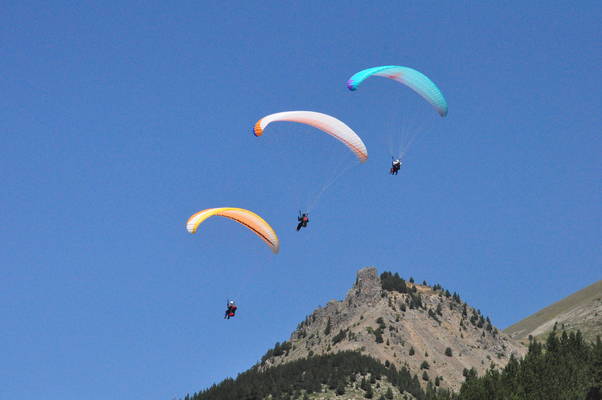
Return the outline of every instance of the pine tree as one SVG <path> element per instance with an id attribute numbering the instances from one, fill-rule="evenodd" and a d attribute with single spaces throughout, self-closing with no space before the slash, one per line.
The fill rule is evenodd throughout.
<path id="1" fill-rule="evenodd" d="M 324 331 L 324 333 L 326 336 L 330 334 L 332 326 L 330 316 L 327 321 L 327 323 L 326 327 Z"/>
<path id="2" fill-rule="evenodd" d="M 366 391 L 368 387 L 368 383 L 365 377 L 363 377 L 360 383 L 360 388 L 365 391 Z"/>
<path id="3" fill-rule="evenodd" d="M 596 339 L 596 343 L 593 345 L 592 354 L 591 370 L 590 374 L 591 378 L 591 386 L 589 390 L 587 400 L 602 399 L 602 341 L 599 334 Z"/>
<path id="4" fill-rule="evenodd" d="M 347 330 L 345 330 L 341 329 L 338 334 L 333 337 L 332 342 L 333 345 L 338 343 L 345 339 L 347 335 Z"/>
<path id="5" fill-rule="evenodd" d="M 374 395 L 373 389 L 372 389 L 371 385 L 368 385 L 366 391 L 364 395 L 364 397 L 368 399 L 372 399 Z"/>

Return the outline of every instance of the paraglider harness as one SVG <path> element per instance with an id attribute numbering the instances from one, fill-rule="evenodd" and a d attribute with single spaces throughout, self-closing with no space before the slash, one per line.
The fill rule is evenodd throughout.
<path id="1" fill-rule="evenodd" d="M 308 213 L 301 213 L 301 211 L 299 211 L 299 215 L 298 218 L 297 218 L 299 222 L 296 229 L 298 232 L 303 227 L 307 227 L 307 225 L 309 221 Z"/>
<path id="2" fill-rule="evenodd" d="M 232 317 L 234 317 L 237 309 L 237 307 L 234 301 L 227 301 L 227 309 L 225 312 L 224 319 L 229 319 Z"/>
<path id="3" fill-rule="evenodd" d="M 390 170 L 390 174 L 393 175 L 397 175 L 397 174 L 400 169 L 401 165 L 401 161 L 398 159 L 394 159 Z"/>

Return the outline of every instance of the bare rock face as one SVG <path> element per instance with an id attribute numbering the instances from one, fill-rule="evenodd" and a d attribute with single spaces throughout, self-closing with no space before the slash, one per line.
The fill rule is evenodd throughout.
<path id="1" fill-rule="evenodd" d="M 367 267 L 359 270 L 357 273 L 356 281 L 354 285 L 347 295 L 346 300 L 351 301 L 355 301 L 359 304 L 370 305 L 374 305 L 380 299 L 380 295 L 382 290 L 381 286 L 381 282 L 375 267 Z"/>
<path id="2" fill-rule="evenodd" d="M 522 357 L 526 352 L 526 348 L 495 328 L 481 313 L 461 301 L 458 295 L 453 296 L 443 289 L 407 283 L 407 292 L 384 290 L 375 267 L 367 267 L 358 271 L 356 281 L 343 301 L 331 301 L 325 306 L 317 309 L 303 321 L 291 335 L 285 351 L 262 359 L 262 367 L 274 366 L 301 358 L 347 350 L 356 350 L 398 367 L 405 366 L 420 377 L 423 384 L 437 380 L 442 387 L 458 390 L 464 380 L 463 369 L 475 368 L 480 375 L 492 365 L 503 367 L 512 355 Z"/>

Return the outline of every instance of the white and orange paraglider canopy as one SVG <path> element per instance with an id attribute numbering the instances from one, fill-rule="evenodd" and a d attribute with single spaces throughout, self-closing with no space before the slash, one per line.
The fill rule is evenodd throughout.
<path id="1" fill-rule="evenodd" d="M 254 126 L 253 132 L 255 136 L 261 136 L 268 125 L 273 122 L 284 121 L 295 122 L 309 125 L 321 130 L 338 140 L 348 147 L 356 156 L 362 162 L 366 161 L 368 157 L 367 148 L 359 136 L 347 125 L 341 121 L 329 115 L 311 111 L 286 111 L 268 115 L 260 119 Z"/>

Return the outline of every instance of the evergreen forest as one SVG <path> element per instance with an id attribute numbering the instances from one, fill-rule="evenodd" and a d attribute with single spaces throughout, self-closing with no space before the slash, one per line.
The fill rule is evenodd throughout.
<path id="1" fill-rule="evenodd" d="M 271 395 L 273 400 L 294 400 L 308 399 L 312 393 L 318 393 L 325 389 L 333 390 L 337 395 L 344 395 L 347 386 L 355 382 L 366 392 L 367 398 L 371 398 L 372 386 L 384 377 L 398 389 L 412 394 L 418 400 L 437 400 L 451 399 L 447 392 L 442 390 L 436 391 L 430 384 L 426 392 L 421 387 L 417 376 L 411 376 L 410 372 L 405 368 L 398 370 L 393 365 L 385 365 L 370 357 L 351 350 L 334 354 L 323 355 L 297 360 L 275 367 L 263 369 L 258 365 L 241 374 L 235 379 L 227 379 L 222 382 L 194 395 L 187 395 L 184 400 L 259 400 L 264 399 Z"/>
<path id="2" fill-rule="evenodd" d="M 512 357 L 504 369 L 491 368 L 480 378 L 474 369 L 464 370 L 465 382 L 458 393 L 452 393 L 428 383 L 426 390 L 421 387 L 417 375 L 412 376 L 406 368 L 397 369 L 392 365 L 382 363 L 358 352 L 348 351 L 302 359 L 269 368 L 258 364 L 234 379 L 229 378 L 201 392 L 186 396 L 183 400 L 260 400 L 268 398 L 275 400 L 303 400 L 312 398 L 311 394 L 329 390 L 340 396 L 344 395 L 347 388 L 354 384 L 364 390 L 365 398 L 373 398 L 372 386 L 384 377 L 401 392 L 407 392 L 419 400 L 602 400 L 602 342 L 599 336 L 594 344 L 585 341 L 580 332 L 551 332 L 544 344 L 531 339 L 528 353 L 521 361 Z"/>
<path id="3" fill-rule="evenodd" d="M 476 377 L 475 370 L 464 370 L 466 380 L 459 393 L 459 400 L 480 400 L 484 399 L 497 400 L 600 400 L 602 396 L 602 343 L 599 336 L 594 344 L 586 342 L 579 331 L 568 333 L 564 331 L 559 335 L 555 332 L 550 333 L 545 344 L 534 341 L 530 342 L 528 354 L 521 361 L 512 357 L 504 369 L 489 369 L 483 377 Z"/>

